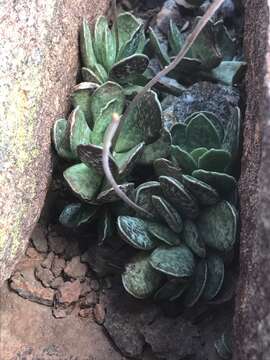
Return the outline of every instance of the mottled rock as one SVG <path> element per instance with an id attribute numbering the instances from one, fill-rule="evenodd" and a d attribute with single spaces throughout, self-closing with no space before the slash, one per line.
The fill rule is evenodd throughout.
<path id="1" fill-rule="evenodd" d="M 68 262 L 64 270 L 64 272 L 67 276 L 77 279 L 85 277 L 85 275 L 87 271 L 87 265 L 83 263 L 81 263 L 80 258 L 79 256 L 72 258 L 71 261 Z"/>
<path id="2" fill-rule="evenodd" d="M 31 239 L 33 243 L 34 246 L 38 252 L 45 253 L 48 251 L 47 234 L 47 232 L 46 227 L 38 223 L 35 227 L 31 235 Z"/>
<path id="3" fill-rule="evenodd" d="M 34 260 L 38 261 L 42 261 L 44 259 L 44 255 L 40 253 L 33 247 L 28 247 L 25 254 L 26 254 L 27 257 Z"/>
<path id="4" fill-rule="evenodd" d="M 65 267 L 66 263 L 64 259 L 65 258 L 60 257 L 56 255 L 53 260 L 51 268 L 51 270 L 55 277 L 61 276 L 60 275 Z"/>
<path id="5" fill-rule="evenodd" d="M 82 253 L 81 252 L 79 248 L 79 244 L 77 240 L 72 239 L 72 241 L 68 241 L 67 245 L 64 252 L 64 258 L 67 260 L 71 260 L 73 257 L 78 256 Z"/>
<path id="6" fill-rule="evenodd" d="M 102 325 L 104 323 L 106 314 L 104 306 L 101 304 L 96 304 L 94 307 L 93 312 L 94 318 L 97 324 Z"/>
<path id="7" fill-rule="evenodd" d="M 55 233 L 49 233 L 48 240 L 50 250 L 59 255 L 64 253 L 68 243 L 67 239 L 63 236 L 59 235 Z"/>
<path id="8" fill-rule="evenodd" d="M 17 272 L 11 277 L 9 285 L 11 289 L 18 293 L 20 296 L 31 301 L 39 303 L 44 305 L 51 306 L 53 305 L 54 291 L 49 288 L 44 288 L 35 278 L 33 269 L 29 269 L 23 272 Z"/>
<path id="9" fill-rule="evenodd" d="M 85 318 L 90 317 L 92 314 L 92 309 L 90 308 L 82 308 L 84 309 L 80 309 L 79 314 L 80 317 Z"/>
<path id="10" fill-rule="evenodd" d="M 78 301 L 79 299 L 81 289 L 80 282 L 81 281 L 77 280 L 73 282 L 68 281 L 63 284 L 58 290 L 57 295 L 57 301 L 61 304 L 71 304 Z"/>
<path id="11" fill-rule="evenodd" d="M 94 279 L 93 278 L 90 282 L 90 286 L 92 290 L 97 292 L 98 291 L 100 290 L 100 284 L 98 280 Z"/>
<path id="12" fill-rule="evenodd" d="M 50 283 L 50 287 L 54 289 L 59 289 L 64 283 L 64 281 L 62 277 L 58 277 L 56 278 Z"/>
<path id="13" fill-rule="evenodd" d="M 85 308 L 92 307 L 96 305 L 98 301 L 98 297 L 97 294 L 93 291 L 89 293 L 84 297 L 80 299 L 80 306 L 81 308 Z"/>
<path id="14" fill-rule="evenodd" d="M 91 285 L 90 287 L 90 282 L 91 280 L 87 278 L 81 283 L 81 296 L 84 296 L 89 293 L 92 292 Z"/>
<path id="15" fill-rule="evenodd" d="M 54 279 L 54 275 L 53 274 L 49 269 L 45 268 L 41 267 L 43 266 L 38 266 L 35 270 L 35 275 L 37 279 L 41 282 L 44 287 L 50 287 L 51 283 Z"/>
<path id="16" fill-rule="evenodd" d="M 68 97 L 71 88 L 75 83 L 78 70 L 78 30 L 81 25 L 83 16 L 87 18 L 92 22 L 99 15 L 104 12 L 109 4 L 109 0 L 93 0 L 87 1 L 81 0 L 59 1 L 51 0 L 40 2 L 32 0 L 24 0 L 13 2 L 7 1 L 1 3 L 0 12 L 0 36 L 1 40 L 0 73 L 1 82 L 0 87 L 0 102 L 1 106 L 0 125 L 0 203 L 0 282 L 9 277 L 17 262 L 24 252 L 28 240 L 41 211 L 48 185 L 52 167 L 51 158 L 51 141 L 50 134 L 52 125 L 56 118 L 64 115 L 69 108 Z"/>
<path id="17" fill-rule="evenodd" d="M 55 256 L 53 252 L 50 252 L 46 258 L 41 264 L 42 267 L 49 269 L 51 269 L 52 265 L 52 263 L 54 259 Z"/>

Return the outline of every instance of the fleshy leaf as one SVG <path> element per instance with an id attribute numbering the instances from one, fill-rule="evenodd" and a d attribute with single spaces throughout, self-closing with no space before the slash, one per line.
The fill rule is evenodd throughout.
<path id="1" fill-rule="evenodd" d="M 80 109 L 78 106 L 75 110 L 73 110 L 69 117 L 68 121 L 70 125 L 70 135 L 69 133 L 70 148 L 73 154 L 77 157 L 77 147 L 80 145 L 89 144 L 90 142 L 91 131 L 88 125 L 84 116 L 84 114 Z"/>
<path id="2" fill-rule="evenodd" d="M 198 167 L 204 170 L 220 172 L 224 172 L 224 171 L 229 165 L 231 161 L 231 156 L 229 152 L 225 150 L 219 149 L 210 149 L 202 155 L 199 159 L 198 163 Z"/>
<path id="3" fill-rule="evenodd" d="M 173 160 L 175 160 L 178 165 L 183 172 L 186 173 L 190 174 L 191 173 L 195 170 L 197 169 L 197 165 L 193 158 L 189 153 L 178 146 L 172 145 L 171 148 L 171 155 Z"/>
<path id="4" fill-rule="evenodd" d="M 161 188 L 163 192 L 166 197 L 176 208 L 182 215 L 188 218 L 192 219 L 197 217 L 199 213 L 199 210 L 197 202 L 189 192 L 184 187 L 180 182 L 173 178 L 165 176 L 162 176 L 158 179 L 160 180 Z"/>
<path id="5" fill-rule="evenodd" d="M 208 118 L 207 119 L 211 121 L 217 132 L 219 137 L 219 140 L 222 141 L 224 137 L 224 128 L 223 123 L 224 125 L 224 121 L 223 119 L 219 119 L 213 112 L 209 111 L 196 111 L 187 117 L 184 121 L 184 122 L 187 126 L 192 119 L 198 115 L 203 115 Z"/>
<path id="6" fill-rule="evenodd" d="M 208 271 L 207 262 L 203 259 L 198 262 L 196 266 L 194 275 L 191 284 L 188 289 L 186 293 L 184 298 L 184 302 L 185 306 L 190 307 L 194 306 L 197 303 L 201 296 L 205 288 L 207 277 Z"/>
<path id="7" fill-rule="evenodd" d="M 86 165 L 95 169 L 98 174 L 103 175 L 104 175 L 103 167 L 102 162 L 102 154 L 103 148 L 100 146 L 89 144 L 85 145 L 79 145 L 77 149 L 78 155 L 80 160 Z M 110 155 L 110 167 L 112 171 L 113 175 L 118 173 L 118 168 L 113 158 Z"/>
<path id="8" fill-rule="evenodd" d="M 207 263 L 208 271 L 207 279 L 204 290 L 203 294 L 203 298 L 208 301 L 212 300 L 219 292 L 222 286 L 224 278 L 224 264 L 222 258 L 216 255 L 212 254 L 210 254 L 207 259 Z"/>
<path id="9" fill-rule="evenodd" d="M 121 83 L 127 83 L 133 81 L 136 77 L 137 75 L 141 74 L 145 73 L 144 72 L 147 68 L 149 63 L 149 59 L 146 55 L 140 54 L 134 54 L 121 60 L 113 65 L 109 74 L 109 78 Z"/>
<path id="10" fill-rule="evenodd" d="M 102 177 L 94 169 L 89 167 L 84 164 L 80 163 L 72 166 L 65 170 L 63 174 L 65 179 L 73 192 L 83 200 L 87 202 L 93 202 L 98 192 L 102 182 Z"/>
<path id="11" fill-rule="evenodd" d="M 153 269 L 149 262 L 149 254 L 139 253 L 127 263 L 124 273 L 122 275 L 122 282 L 124 287 L 127 292 L 136 298 L 140 299 L 144 299 L 150 297 L 157 290 L 160 285 L 162 279 L 162 275 L 160 273 Z"/>
<path id="12" fill-rule="evenodd" d="M 104 68 L 105 67 L 104 58 L 106 61 L 106 52 L 105 35 L 108 30 L 108 22 L 106 17 L 104 16 L 99 16 L 97 20 L 96 21 L 94 31 L 94 50 L 98 64 L 103 64 Z"/>
<path id="13" fill-rule="evenodd" d="M 106 70 L 102 65 L 97 63 L 97 64 L 94 65 L 93 70 L 96 74 L 98 77 L 99 78 L 100 78 L 102 83 L 106 83 L 104 82 L 108 81 L 108 74 Z"/>
<path id="14" fill-rule="evenodd" d="M 162 158 L 154 161 L 154 164 L 153 162 L 155 172 L 158 177 L 161 176 L 169 176 L 174 178 L 177 180 L 181 180 L 183 172 L 177 167 L 169 160 Z"/>
<path id="15" fill-rule="evenodd" d="M 177 123 L 170 130 L 172 138 L 172 144 L 175 145 L 179 146 L 184 149 L 186 148 L 186 125 L 182 123 Z"/>
<path id="16" fill-rule="evenodd" d="M 211 121 L 203 114 L 199 113 L 199 114 L 192 118 L 188 124 L 186 128 L 186 140 L 189 146 L 193 149 L 200 147 L 213 148 L 220 148 L 221 145 L 218 133 L 215 127 Z"/>
<path id="17" fill-rule="evenodd" d="M 112 236 L 113 231 L 113 227 L 112 220 L 109 210 L 105 211 L 103 215 L 99 217 L 98 222 L 98 244 L 100 245 L 104 244 L 105 241 Z"/>
<path id="18" fill-rule="evenodd" d="M 198 201 L 201 205 L 207 206 L 216 204 L 218 202 L 220 198 L 216 190 L 212 187 L 206 183 L 199 180 L 191 176 L 187 175 L 183 175 L 182 178 L 182 182 L 183 184 L 191 193 Z"/>
<path id="19" fill-rule="evenodd" d="M 222 338 L 221 338 L 217 340 L 216 339 L 214 346 L 217 353 L 220 358 L 224 360 L 231 360 L 232 358 L 232 352 L 227 350 L 229 349 L 226 347 Z"/>
<path id="20" fill-rule="evenodd" d="M 118 60 L 122 60 L 123 59 L 131 56 L 137 52 L 138 47 L 142 40 L 143 38 L 144 40 L 143 24 L 141 24 L 135 31 L 132 35 L 132 36 L 129 40 L 121 49 L 117 57 Z"/>
<path id="21" fill-rule="evenodd" d="M 169 156 L 170 150 L 171 140 L 171 136 L 169 132 L 165 129 L 161 129 L 161 135 L 158 140 L 157 140 L 151 144 L 145 146 L 144 150 L 140 159 L 140 164 L 151 165 L 156 159 L 161 158 L 165 158 Z"/>
<path id="22" fill-rule="evenodd" d="M 206 257 L 206 250 L 205 245 L 201 238 L 196 225 L 194 222 L 187 220 L 184 223 L 183 238 L 186 245 L 198 256 L 202 258 Z"/>
<path id="23" fill-rule="evenodd" d="M 117 100 L 118 107 L 122 109 L 124 105 L 124 97 L 123 90 L 121 86 L 115 83 L 111 82 L 107 82 L 101 86 L 96 90 L 92 96 L 91 103 L 91 110 L 94 123 L 99 119 L 103 112 L 111 101 L 116 100 Z M 118 113 L 121 115 L 122 111 Z"/>
<path id="24" fill-rule="evenodd" d="M 126 152 L 122 153 L 114 153 L 114 158 L 117 164 L 119 169 L 119 173 L 121 176 L 125 176 L 129 174 L 132 170 L 136 164 L 137 160 L 139 160 L 140 159 L 144 149 L 144 143 L 142 142 L 130 150 Z"/>
<path id="25" fill-rule="evenodd" d="M 235 39 L 232 38 L 228 30 L 224 25 L 224 23 L 222 19 L 218 21 L 213 25 L 213 26 L 217 43 L 222 55 L 223 60 L 231 60 L 235 57 L 236 53 L 236 43 Z"/>
<path id="26" fill-rule="evenodd" d="M 52 138 L 55 149 L 58 155 L 63 158 L 67 160 L 72 160 L 76 159 L 76 156 L 71 152 L 70 148 L 69 143 L 67 140 L 68 123 L 66 119 L 62 118 L 64 119 L 58 119 L 54 124 L 52 132 Z"/>
<path id="27" fill-rule="evenodd" d="M 160 183 L 156 181 L 150 181 L 142 184 L 137 187 L 136 192 L 135 201 L 137 205 L 138 205 L 150 213 L 153 216 L 150 218 L 154 217 L 155 213 L 153 210 L 152 197 L 154 195 L 160 195 L 161 193 Z"/>
<path id="28" fill-rule="evenodd" d="M 117 17 L 117 28 L 119 44 L 119 52 L 117 53 L 121 52 L 122 47 L 126 45 L 132 38 L 133 35 L 141 25 L 141 22 L 135 17 L 130 13 L 126 12 L 121 14 Z M 113 31 L 115 32 L 116 28 L 114 24 Z"/>
<path id="29" fill-rule="evenodd" d="M 119 233 L 122 239 L 130 245 L 136 248 L 141 250 L 145 250 L 145 251 L 154 249 L 157 245 L 157 241 L 152 237 L 150 235 L 148 231 L 148 222 L 144 220 L 135 217 L 127 216 L 119 216 L 117 220 L 117 225 Z"/>
<path id="30" fill-rule="evenodd" d="M 192 156 L 196 163 L 198 163 L 199 158 L 206 152 L 208 151 L 207 148 L 203 147 L 199 147 L 201 148 L 197 148 L 193 150 L 190 154 Z"/>
<path id="31" fill-rule="evenodd" d="M 80 49 L 82 60 L 83 66 L 92 70 L 97 62 L 94 52 L 93 45 L 92 37 L 90 29 L 86 19 L 84 19 L 83 22 L 82 28 L 80 34 Z"/>
<path id="32" fill-rule="evenodd" d="M 179 81 L 180 83 L 187 78 L 190 78 L 190 74 L 195 74 L 199 71 L 201 70 L 202 65 L 201 61 L 195 58 L 185 57 L 184 57 L 168 75 L 172 77 Z M 175 57 L 171 57 L 170 61 L 174 61 Z"/>
<path id="33" fill-rule="evenodd" d="M 242 79 L 245 73 L 246 69 L 246 63 L 242 61 L 223 61 L 219 66 L 213 69 L 211 73 L 214 78 L 220 83 L 222 83 L 226 85 L 232 86 L 240 82 Z"/>
<path id="34" fill-rule="evenodd" d="M 168 247 L 160 247 L 154 250 L 150 257 L 150 263 L 153 267 L 155 269 L 165 274 L 177 277 L 184 278 L 192 276 L 194 270 L 195 264 L 194 257 L 192 253 L 189 248 L 184 245 L 178 245 L 180 246 Z"/>
<path id="35" fill-rule="evenodd" d="M 176 56 L 182 47 L 183 43 L 183 38 L 181 33 L 177 26 L 173 21 L 174 20 L 170 20 L 170 26 L 168 36 L 168 40 L 171 48 L 175 56 Z"/>
<path id="36" fill-rule="evenodd" d="M 236 240 L 237 222 L 237 215 L 236 211 L 232 205 L 226 201 L 222 201 L 216 205 L 206 209 L 201 214 L 199 218 L 197 223 L 199 230 L 201 236 L 205 243 L 210 247 L 216 250 L 223 252 L 228 252 L 232 249 L 234 245 Z"/>
<path id="37" fill-rule="evenodd" d="M 91 221 L 95 216 L 97 211 L 97 207 L 80 203 L 74 203 L 67 205 L 62 211 L 59 217 L 59 222 L 63 225 L 67 227 L 77 227 L 83 224 Z"/>
<path id="38" fill-rule="evenodd" d="M 121 200 L 113 188 L 109 188 L 100 192 L 96 199 L 97 203 L 99 204 L 113 202 Z M 120 190 L 125 193 L 129 196 L 134 190 L 134 183 L 127 183 L 119 185 Z"/>
<path id="39" fill-rule="evenodd" d="M 192 174 L 192 176 L 208 184 L 214 188 L 222 195 L 226 195 L 230 194 L 235 191 L 237 184 L 235 178 L 225 173 L 213 172 L 208 171 L 199 169 L 200 170 L 195 170 Z"/>
<path id="40" fill-rule="evenodd" d="M 117 141 L 116 143 L 115 150 L 117 152 L 125 152 L 142 142 L 146 142 L 144 143 L 147 144 L 151 143 L 158 139 L 160 131 L 162 125 L 161 114 L 161 106 L 156 93 L 149 91 L 142 98 L 137 105 L 127 116 L 124 122 Z"/>
<path id="41" fill-rule="evenodd" d="M 180 243 L 180 239 L 179 235 L 173 232 L 170 228 L 165 225 L 153 222 L 150 222 L 148 228 L 149 233 L 155 237 L 155 238 L 169 246 L 179 245 Z"/>
<path id="42" fill-rule="evenodd" d="M 166 66 L 170 64 L 170 59 L 166 51 L 160 42 L 157 36 L 151 27 L 149 29 L 149 34 L 150 42 L 151 46 L 157 57 L 163 66 Z"/>
<path id="43" fill-rule="evenodd" d="M 155 210 L 158 214 L 168 225 L 175 233 L 180 234 L 183 228 L 183 223 L 181 217 L 172 205 L 167 201 L 161 197 L 154 195 L 152 197 L 152 203 Z"/>
<path id="44" fill-rule="evenodd" d="M 98 84 L 89 82 L 84 82 L 75 86 L 71 95 L 71 101 L 74 108 L 76 108 L 78 105 L 80 109 L 84 114 L 85 118 L 90 128 L 92 127 L 92 118 L 90 108 L 91 101 L 91 97 L 94 91 L 98 88 Z"/>
<path id="45" fill-rule="evenodd" d="M 98 75 L 92 70 L 88 68 L 84 67 L 82 67 L 81 72 L 82 78 L 84 82 L 90 82 L 95 83 L 99 85 L 102 84 L 102 79 L 100 79 Z"/>
<path id="46" fill-rule="evenodd" d="M 154 296 L 154 299 L 157 301 L 163 301 L 168 300 L 175 297 L 175 296 L 179 294 L 179 293 L 183 288 L 185 291 L 186 286 L 187 285 L 183 284 L 182 280 L 177 278 L 178 279 L 173 279 L 169 280 L 158 289 Z"/>

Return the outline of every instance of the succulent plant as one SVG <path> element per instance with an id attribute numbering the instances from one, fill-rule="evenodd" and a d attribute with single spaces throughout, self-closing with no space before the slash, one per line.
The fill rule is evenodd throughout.
<path id="1" fill-rule="evenodd" d="M 134 17 L 131 13 L 121 13 L 117 18 L 111 29 L 105 16 L 100 16 L 97 20 L 92 33 L 86 20 L 84 20 L 80 35 L 80 48 L 83 67 L 81 71 L 82 77 L 84 82 L 92 82 L 100 85 L 110 80 L 126 86 L 132 91 L 132 84 L 136 83 L 136 77 L 144 72 L 148 66 L 149 60 L 147 56 L 142 53 L 146 43 L 146 39 L 144 33 L 143 23 L 138 19 Z"/>
<path id="2" fill-rule="evenodd" d="M 225 280 L 225 265 L 231 258 L 236 238 L 238 216 L 235 205 L 236 180 L 230 173 L 231 165 L 238 151 L 240 114 L 237 107 L 230 122 L 225 123 L 209 112 L 192 113 L 184 122 L 174 125 L 171 129 L 172 143 L 168 159 L 155 159 L 154 164 L 158 180 L 142 184 L 136 189 L 135 202 L 150 213 L 150 217 L 134 216 L 119 216 L 117 222 L 118 232 L 123 240 L 140 251 L 126 266 L 122 279 L 125 289 L 136 298 L 146 298 L 151 296 L 160 301 L 174 301 L 180 298 L 187 307 L 193 306 L 201 297 L 206 302 L 219 301 L 219 295 L 227 291 L 228 284 Z"/>
<path id="3" fill-rule="evenodd" d="M 216 351 L 220 358 L 225 360 L 229 360 L 231 359 L 233 354 L 232 347 L 232 340 L 230 336 L 226 333 L 223 333 L 221 337 L 215 342 L 215 347 Z"/>
<path id="4" fill-rule="evenodd" d="M 97 87 L 90 83 L 84 83 L 76 86 L 72 96 L 72 101 L 75 108 L 71 113 L 68 120 L 60 119 L 55 122 L 53 133 L 53 140 L 55 148 L 59 156 L 75 163 L 64 171 L 64 177 L 73 193 L 84 203 L 74 203 L 67 206 L 63 211 L 60 217 L 60 221 L 67 226 L 78 226 L 95 218 L 99 218 L 99 233 L 101 242 L 112 233 L 112 219 L 110 207 L 119 200 L 114 191 L 105 180 L 102 164 L 103 137 L 114 113 L 122 114 L 125 103 L 125 97 L 123 89 L 118 83 L 107 82 Z M 145 147 L 159 138 L 162 124 L 161 117 L 161 107 L 155 92 L 149 91 L 129 114 L 116 142 L 113 154 L 110 159 L 110 166 L 120 185 L 121 190 L 131 195 L 134 189 L 134 183 L 128 180 L 129 175 L 138 160 L 142 155 Z"/>
<path id="5" fill-rule="evenodd" d="M 228 85 L 233 85 L 241 80 L 246 67 L 246 63 L 236 58 L 236 43 L 223 23 L 223 19 L 216 22 L 209 21 L 207 25 L 196 40 L 187 54 L 183 59 L 169 74 L 169 76 L 188 86 L 197 80 L 208 80 L 222 83 Z M 185 39 L 187 35 L 185 31 L 181 31 L 171 19 L 167 36 L 168 38 L 168 45 L 162 43 L 157 35 L 151 27 L 149 31 L 150 43 L 156 56 L 159 60 L 162 66 L 166 66 L 170 64 L 182 47 Z M 196 22 L 200 21 L 198 16 Z"/>

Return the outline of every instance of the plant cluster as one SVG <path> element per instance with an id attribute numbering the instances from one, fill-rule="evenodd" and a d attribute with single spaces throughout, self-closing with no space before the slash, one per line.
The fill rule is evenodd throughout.
<path id="1" fill-rule="evenodd" d="M 149 60 L 147 56 L 142 54 L 146 41 L 143 26 L 132 14 L 119 14 L 111 29 L 103 16 L 96 23 L 93 36 L 85 20 L 81 32 L 82 82 L 75 86 L 71 98 L 74 109 L 68 119 L 60 119 L 55 122 L 53 133 L 53 142 L 58 155 L 72 163 L 64 172 L 64 177 L 71 190 L 81 200 L 65 207 L 60 216 L 60 222 L 67 226 L 75 227 L 98 218 L 99 240 L 100 244 L 117 234 L 137 251 L 136 255 L 127 261 L 122 277 L 123 284 L 128 293 L 141 300 L 153 296 L 158 300 L 173 301 L 181 297 L 186 306 L 192 306 L 201 298 L 208 302 L 215 301 L 224 288 L 227 276 L 225 270 L 232 260 L 237 230 L 237 184 L 233 174 L 233 166 L 239 153 L 240 109 L 232 109 L 230 118 L 206 111 L 196 112 L 172 126 L 163 119 L 159 94 L 150 90 L 144 93 L 127 115 L 115 138 L 109 160 L 112 173 L 122 191 L 143 210 L 135 211 L 126 207 L 119 199 L 117 194 L 104 175 L 102 160 L 105 133 L 111 121 L 113 112 L 122 115 L 129 102 L 130 89 L 137 85 L 138 76 L 145 73 Z M 230 67 L 230 75 L 226 73 L 224 81 L 214 74 L 223 63 L 244 63 L 233 60 L 232 41 L 228 36 L 223 24 L 210 23 L 193 45 L 188 55 L 170 75 L 183 83 L 197 81 L 206 73 L 217 81 L 233 84 L 237 73 L 235 64 Z M 181 31 L 171 22 L 169 37 L 170 54 L 164 52 L 154 32 L 150 29 L 150 41 L 163 65 L 167 65 L 181 48 L 183 41 Z M 214 33 L 223 45 L 223 54 L 218 53 L 215 45 L 210 40 Z M 151 182 L 143 173 L 151 174 Z M 230 55 L 230 60 L 226 60 L 226 50 Z M 136 175 L 140 171 L 139 184 Z"/>

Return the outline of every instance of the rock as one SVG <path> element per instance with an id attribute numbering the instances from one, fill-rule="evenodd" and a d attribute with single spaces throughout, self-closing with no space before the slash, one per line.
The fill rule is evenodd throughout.
<path id="1" fill-rule="evenodd" d="M 33 0 L 24 0 L 17 2 L 4 2 L 0 9 L 0 35 L 1 39 L 0 76 L 2 80 L 0 86 L 0 102 L 1 106 L 0 127 L 0 207 L 1 211 L 0 226 L 0 282 L 9 277 L 16 264 L 24 252 L 31 233 L 40 214 L 48 186 L 52 168 L 51 155 L 51 141 L 50 134 L 52 125 L 56 118 L 66 113 L 70 106 L 68 99 L 71 87 L 75 84 L 78 71 L 78 30 L 82 23 L 82 17 L 88 18 L 91 22 L 106 10 L 109 4 L 109 0 L 93 0 L 47 1 L 40 3 Z"/>
<path id="2" fill-rule="evenodd" d="M 26 270 L 35 268 L 41 264 L 43 259 L 44 259 L 44 255 L 43 254 L 39 254 L 41 255 L 33 258 L 25 257 L 20 260 L 16 265 L 15 271 L 19 272 L 23 272 Z"/>
<path id="3" fill-rule="evenodd" d="M 68 241 L 67 245 L 64 252 L 64 257 L 66 260 L 70 260 L 74 257 L 78 256 L 82 253 L 81 252 L 79 248 L 79 244 L 77 240 L 72 239 L 72 241 Z"/>
<path id="4" fill-rule="evenodd" d="M 39 253 L 34 247 L 28 247 L 26 251 L 26 256 L 31 259 L 38 261 L 42 261 L 44 259 L 44 255 Z"/>
<path id="5" fill-rule="evenodd" d="M 22 297 L 31 301 L 45 305 L 52 306 L 54 297 L 54 291 L 48 288 L 44 288 L 35 278 L 33 269 L 29 269 L 22 272 L 16 272 L 11 278 L 9 284 L 11 289 L 18 293 Z"/>
<path id="6" fill-rule="evenodd" d="M 60 304 L 64 304 L 68 305 L 76 302 L 79 300 L 81 288 L 79 279 L 73 282 L 68 281 L 64 283 L 61 287 L 59 287 L 57 295 L 57 300 Z"/>
<path id="7" fill-rule="evenodd" d="M 247 100 L 246 114 L 243 131 L 243 145 L 241 165 L 241 174 L 239 187 L 241 216 L 240 253 L 240 275 L 236 297 L 236 304 L 234 324 L 235 341 L 234 346 L 234 359 L 241 360 L 254 359 L 259 360 L 270 359 L 270 308 L 269 304 L 270 294 L 270 254 L 269 250 L 270 224 L 270 124 L 269 110 L 270 76 L 269 3 L 264 0 L 248 0 L 243 2 L 245 9 L 245 53 L 248 64 L 245 85 Z M 254 21 L 255 17 L 261 21 Z"/>
<path id="8" fill-rule="evenodd" d="M 98 280 L 94 279 L 93 278 L 90 282 L 90 286 L 92 290 L 96 292 L 100 290 L 100 284 Z"/>
<path id="9" fill-rule="evenodd" d="M 80 299 L 80 306 L 81 308 L 85 308 L 92 307 L 96 305 L 98 301 L 98 297 L 97 294 L 93 291 L 89 293 L 84 297 Z"/>
<path id="10" fill-rule="evenodd" d="M 92 309 L 88 308 L 82 308 L 84 309 L 80 309 L 79 314 L 80 317 L 85 318 L 86 318 L 92 315 Z"/>
<path id="11" fill-rule="evenodd" d="M 74 308 L 74 306 L 73 305 L 66 307 L 59 305 L 58 306 L 52 309 L 52 313 L 55 318 L 64 318 L 71 314 Z"/>
<path id="12" fill-rule="evenodd" d="M 73 258 L 68 262 L 64 270 L 64 273 L 69 277 L 77 279 L 85 277 L 87 270 L 87 265 L 83 263 L 81 263 L 80 258 L 81 257 L 77 256 Z"/>
<path id="13" fill-rule="evenodd" d="M 66 263 L 64 259 L 65 258 L 60 257 L 56 255 L 53 260 L 51 268 L 52 272 L 56 278 L 57 277 L 60 276 L 62 272 L 65 267 Z"/>
<path id="14" fill-rule="evenodd" d="M 56 278 L 50 283 L 50 287 L 54 289 L 59 289 L 64 283 L 64 281 L 62 277 L 58 277 Z"/>
<path id="15" fill-rule="evenodd" d="M 93 312 L 94 318 L 97 324 L 102 325 L 104 323 L 105 319 L 105 315 L 106 315 L 104 306 L 101 304 L 96 304 L 93 310 Z"/>
<path id="16" fill-rule="evenodd" d="M 46 258 L 41 264 L 42 267 L 49 269 L 51 269 L 53 260 L 54 260 L 54 256 L 55 256 L 53 252 L 50 252 Z"/>
<path id="17" fill-rule="evenodd" d="M 167 34 L 169 27 L 169 23 L 171 19 L 177 24 L 178 24 L 180 28 L 183 26 L 186 20 L 183 18 L 179 10 L 179 8 L 175 0 L 167 0 L 159 13 L 158 13 L 156 22 L 157 24 L 158 29 L 164 33 L 165 34 Z"/>
<path id="18" fill-rule="evenodd" d="M 54 253 L 59 255 L 64 253 L 68 243 L 66 238 L 63 236 L 59 235 L 55 233 L 49 233 L 48 240 L 49 246 L 51 251 L 55 252 Z"/>
<path id="19" fill-rule="evenodd" d="M 87 278 L 81 283 L 81 296 L 84 296 L 89 293 L 92 292 L 91 285 L 90 287 L 90 282 L 91 280 Z"/>
<path id="20" fill-rule="evenodd" d="M 47 235 L 47 231 L 45 227 L 46 226 L 40 225 L 42 224 L 37 224 L 34 229 L 31 235 L 31 239 L 34 246 L 38 252 L 45 253 L 48 251 Z"/>
<path id="21" fill-rule="evenodd" d="M 45 268 L 41 267 L 43 266 L 38 266 L 35 270 L 35 275 L 38 280 L 42 283 L 44 287 L 50 287 L 51 283 L 54 279 L 54 275 L 53 274 L 49 269 Z"/>

